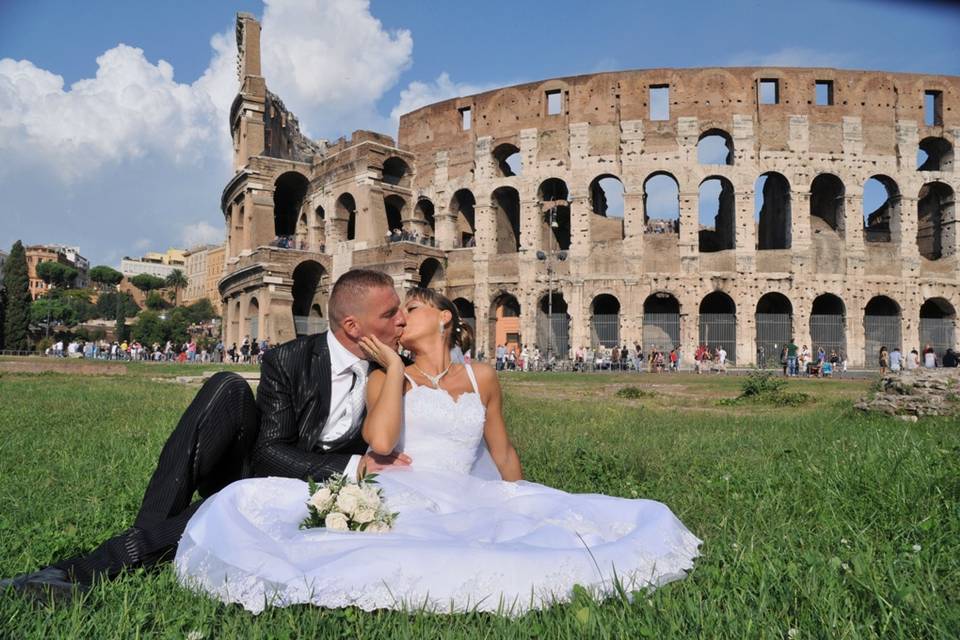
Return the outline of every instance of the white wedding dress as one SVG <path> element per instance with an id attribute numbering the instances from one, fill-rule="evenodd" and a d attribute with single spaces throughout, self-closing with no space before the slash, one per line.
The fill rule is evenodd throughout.
<path id="1" fill-rule="evenodd" d="M 191 519 L 181 539 L 174 563 L 178 579 L 185 585 L 258 614 L 266 607 L 307 603 L 325 607 L 355 606 L 368 611 L 383 608 L 443 612 L 490 611 L 512 616 L 570 599 L 574 585 L 581 585 L 599 597 L 613 593 L 617 578 L 628 592 L 680 579 L 691 569 L 700 542 L 664 504 L 653 501 L 567 493 L 531 482 L 503 482 L 492 465 L 482 439 L 485 413 L 471 369 L 467 366 L 474 390 L 455 399 L 443 390 L 416 385 L 404 396 L 404 440 L 398 448 L 412 457 L 412 467 L 378 476 L 389 509 L 400 514 L 389 533 L 334 532 L 323 529 L 299 530 L 298 525 L 306 515 L 307 485 L 300 479 L 259 478 L 236 481 L 206 501 Z M 479 470 L 486 453 L 487 471 Z"/>

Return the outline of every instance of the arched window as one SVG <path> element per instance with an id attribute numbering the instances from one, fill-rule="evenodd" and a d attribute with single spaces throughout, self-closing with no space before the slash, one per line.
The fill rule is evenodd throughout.
<path id="1" fill-rule="evenodd" d="M 435 227 L 436 229 L 434 206 L 430 200 L 424 197 L 420 197 L 417 201 L 415 209 L 415 216 L 420 220 L 424 221 L 429 231 L 429 239 L 435 237 Z"/>
<path id="2" fill-rule="evenodd" d="M 489 332 L 488 339 L 488 355 L 493 359 L 497 346 L 504 345 L 509 349 L 514 347 L 519 351 L 521 345 L 520 322 L 520 304 L 515 296 L 506 292 L 501 292 L 492 299 L 489 310 L 488 321 Z"/>
<path id="3" fill-rule="evenodd" d="M 615 296 L 608 294 L 600 294 L 594 298 L 591 304 L 591 341 L 594 348 L 598 345 L 606 347 L 618 347 L 620 343 L 620 314 L 621 306 L 619 301 Z"/>
<path id="4" fill-rule="evenodd" d="M 757 250 L 766 250 L 789 249 L 791 245 L 791 200 L 789 183 L 783 175 L 775 172 L 768 172 L 761 175 L 755 183 L 755 215 L 758 226 L 757 235 Z"/>
<path id="5" fill-rule="evenodd" d="M 954 157 L 953 145 L 946 139 L 939 137 L 927 137 L 920 141 L 918 146 L 917 167 L 918 171 L 952 171 L 953 167 L 953 155 Z"/>
<path id="6" fill-rule="evenodd" d="M 341 238 L 347 240 L 352 240 L 356 239 L 356 204 L 353 196 L 349 193 L 345 193 L 338 197 L 336 205 L 336 212 L 338 224 L 340 230 Z"/>
<path id="7" fill-rule="evenodd" d="M 838 233 L 842 239 L 844 232 L 844 199 L 845 189 L 841 180 L 833 174 L 819 174 L 814 179 L 811 185 L 810 207 L 811 229 L 812 234 L 830 230 Z"/>
<path id="8" fill-rule="evenodd" d="M 955 308 L 944 298 L 937 297 L 925 300 L 920 309 L 920 344 L 915 346 L 921 354 L 928 344 L 934 349 L 938 360 L 942 359 L 947 349 L 956 349 L 956 326 L 957 320 Z"/>
<path id="9" fill-rule="evenodd" d="M 403 230 L 403 212 L 406 206 L 405 200 L 401 197 L 397 195 L 392 195 L 384 197 L 384 205 L 386 218 L 385 222 L 387 230 L 391 232 Z"/>
<path id="10" fill-rule="evenodd" d="M 873 175 L 864 184 L 863 206 L 864 224 L 864 241 L 872 243 L 884 243 L 892 241 L 895 229 L 899 238 L 900 218 L 900 198 L 898 186 L 894 180 L 884 175 Z"/>
<path id="11" fill-rule="evenodd" d="M 437 259 L 433 258 L 427 258 L 421 264 L 418 270 L 420 287 L 431 288 L 442 292 L 445 286 L 445 272 L 443 267 Z"/>
<path id="12" fill-rule="evenodd" d="M 953 190 L 943 182 L 933 182 L 923 185 L 918 196 L 918 212 L 917 243 L 920 255 L 929 260 L 937 260 L 946 255 L 953 255 L 950 245 L 951 235 L 948 230 L 956 225 L 954 194 Z"/>
<path id="13" fill-rule="evenodd" d="M 522 158 L 519 148 L 512 144 L 505 143 L 496 147 L 493 152 L 493 157 L 497 175 L 504 177 L 518 176 L 522 175 Z"/>
<path id="14" fill-rule="evenodd" d="M 888 354 L 895 347 L 901 347 L 901 313 L 899 305 L 892 299 L 886 296 L 874 296 L 865 306 L 863 319 L 865 343 L 865 362 L 868 367 L 877 367 L 879 360 L 879 351 L 881 347 L 886 347 Z"/>
<path id="15" fill-rule="evenodd" d="M 275 235 L 279 237 L 289 237 L 295 234 L 301 208 L 308 189 L 308 179 L 298 172 L 286 172 L 278 177 L 274 184 L 274 219 Z"/>
<path id="16" fill-rule="evenodd" d="M 388 184 L 402 186 L 409 186 L 409 168 L 406 162 L 402 159 L 398 157 L 391 157 L 384 161 L 382 172 L 382 181 Z"/>
<path id="17" fill-rule="evenodd" d="M 726 359 L 732 363 L 736 363 L 736 306 L 732 298 L 727 294 L 721 291 L 715 291 L 702 298 L 699 309 L 699 344 L 707 347 L 712 350 L 723 348 L 727 354 Z"/>
<path id="18" fill-rule="evenodd" d="M 538 197 L 543 217 L 543 229 L 542 236 L 545 240 L 543 250 L 566 250 L 570 248 L 571 238 L 571 223 L 568 188 L 563 180 L 556 178 L 550 178 L 541 183 L 538 189 Z"/>
<path id="19" fill-rule="evenodd" d="M 733 249 L 735 245 L 735 196 L 732 183 L 725 177 L 713 176 L 706 179 L 701 183 L 699 191 L 699 220 L 700 228 L 698 233 L 699 249 L 701 253 L 715 252 Z"/>
<path id="20" fill-rule="evenodd" d="M 518 191 L 511 187 L 500 187 L 494 191 L 491 197 L 492 213 L 494 217 L 496 234 L 495 245 L 495 252 L 499 254 L 517 253 L 520 248 L 520 200 Z"/>
<path id="21" fill-rule="evenodd" d="M 725 131 L 715 128 L 704 132 L 700 137 L 697 144 L 698 164 L 734 165 L 734 150 L 732 137 Z"/>
<path id="22" fill-rule="evenodd" d="M 664 350 L 668 352 L 680 345 L 680 303 L 672 294 L 665 292 L 655 292 L 646 298 L 643 307 L 643 348 L 648 351 L 652 349 Z"/>
<path id="23" fill-rule="evenodd" d="M 835 351 L 842 359 L 846 351 L 845 306 L 840 298 L 832 294 L 822 294 L 814 300 L 811 310 L 810 322 L 811 352 L 816 353 L 817 349 L 822 347 L 828 357 Z"/>
<path id="24" fill-rule="evenodd" d="M 298 336 L 315 334 L 326 329 L 326 322 L 323 318 L 323 311 L 326 307 L 330 284 L 328 275 L 322 265 L 312 260 L 308 260 L 299 264 L 294 270 L 292 275 L 293 281 L 292 291 L 293 297 L 292 310 L 296 332 Z"/>
<path id="25" fill-rule="evenodd" d="M 656 172 L 647 178 L 643 186 L 643 196 L 645 228 L 645 233 L 679 233 L 679 185 L 676 179 L 672 174 L 664 172 Z"/>
<path id="26" fill-rule="evenodd" d="M 537 328 L 537 344 L 541 350 L 545 352 L 548 359 L 551 353 L 558 359 L 566 359 L 569 351 L 569 329 L 570 317 L 567 311 L 567 304 L 562 293 L 555 291 L 551 295 L 545 295 L 540 298 L 538 305 Z"/>
<path id="27" fill-rule="evenodd" d="M 467 189 L 460 189 L 454 193 L 450 205 L 450 212 L 456 216 L 456 222 L 458 246 L 463 247 L 470 247 L 474 246 L 475 240 L 475 198 L 471 191 Z"/>

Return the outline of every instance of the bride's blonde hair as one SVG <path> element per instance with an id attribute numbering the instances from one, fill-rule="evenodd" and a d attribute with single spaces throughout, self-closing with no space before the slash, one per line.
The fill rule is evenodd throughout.
<path id="1" fill-rule="evenodd" d="M 416 286 L 408 289 L 406 295 L 407 300 L 416 300 L 442 311 L 447 311 L 451 313 L 451 321 L 447 326 L 450 330 L 447 336 L 447 348 L 459 347 L 464 354 L 474 346 L 474 335 L 473 328 L 467 323 L 463 321 L 457 308 L 447 297 L 432 289 Z"/>

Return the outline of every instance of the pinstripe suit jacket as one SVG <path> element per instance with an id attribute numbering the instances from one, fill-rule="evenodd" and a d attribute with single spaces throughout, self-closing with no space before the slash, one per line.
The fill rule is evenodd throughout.
<path id="1" fill-rule="evenodd" d="M 328 416 L 331 397 L 331 363 L 326 339 L 327 331 L 288 342 L 268 351 L 262 360 L 260 381 L 257 394 L 257 404 L 260 415 L 260 430 L 251 458 L 253 476 L 310 477 L 318 481 L 343 471 L 352 455 L 365 453 L 367 446 L 357 429 L 334 441 L 321 444 L 320 437 Z"/>

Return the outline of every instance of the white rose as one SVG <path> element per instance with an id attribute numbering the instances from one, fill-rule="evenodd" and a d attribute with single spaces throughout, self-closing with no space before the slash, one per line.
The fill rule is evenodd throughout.
<path id="1" fill-rule="evenodd" d="M 345 515 L 341 513 L 334 512 L 326 515 L 325 520 L 325 525 L 327 529 L 334 531 L 345 531 L 349 530 L 348 521 Z"/>
<path id="2" fill-rule="evenodd" d="M 353 520 L 356 522 L 361 524 L 371 522 L 376 517 L 376 509 L 372 509 L 367 507 L 363 507 L 356 510 L 353 515 Z"/>
<path id="3" fill-rule="evenodd" d="M 381 501 L 377 487 L 368 486 L 363 489 L 363 501 L 364 505 L 370 508 L 375 508 L 379 507 Z"/>
<path id="4" fill-rule="evenodd" d="M 344 487 L 337 497 L 336 502 L 337 508 L 347 515 L 352 515 L 357 510 L 360 501 L 358 496 L 353 492 L 348 491 L 349 487 Z"/>
<path id="5" fill-rule="evenodd" d="M 386 523 L 380 522 L 372 522 L 365 530 L 366 532 L 379 533 L 384 533 L 390 531 L 390 527 Z"/>
<path id="6" fill-rule="evenodd" d="M 329 489 L 324 487 L 315 492 L 310 499 L 310 504 L 321 511 L 327 510 L 332 505 L 332 495 Z"/>

